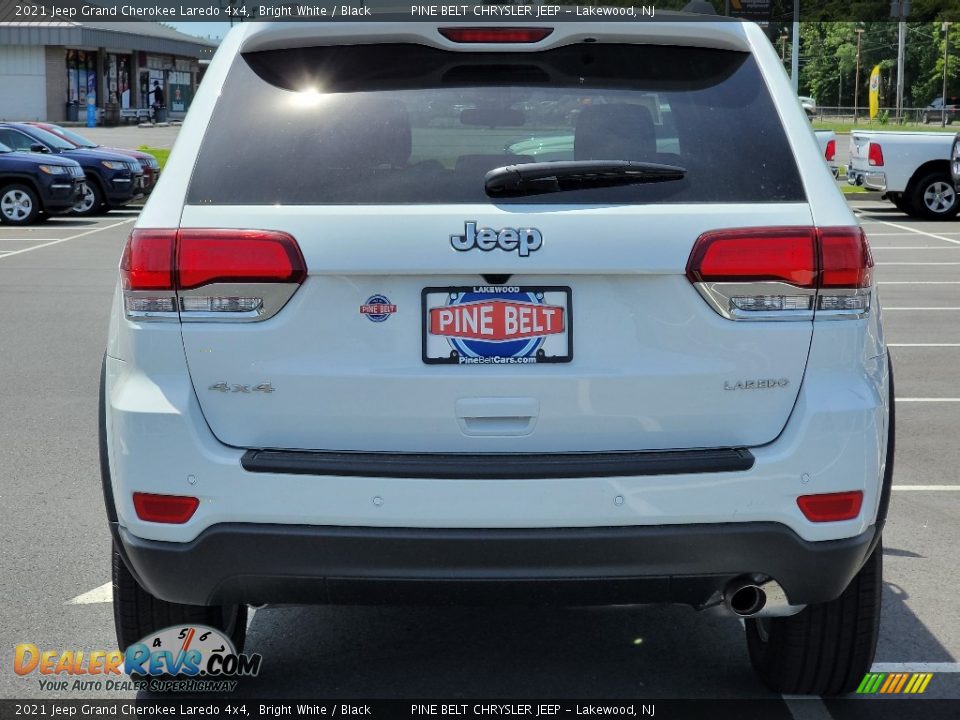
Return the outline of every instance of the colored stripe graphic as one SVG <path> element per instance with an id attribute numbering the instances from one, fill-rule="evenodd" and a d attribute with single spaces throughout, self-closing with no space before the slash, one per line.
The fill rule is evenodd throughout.
<path id="1" fill-rule="evenodd" d="M 855 692 L 859 694 L 923 694 L 933 677 L 933 673 L 905 673 L 870 673 L 866 674 Z"/>

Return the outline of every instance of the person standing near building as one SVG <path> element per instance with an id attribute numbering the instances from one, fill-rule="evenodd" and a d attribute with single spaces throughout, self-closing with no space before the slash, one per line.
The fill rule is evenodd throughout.
<path id="1" fill-rule="evenodd" d="M 162 107 L 164 103 L 164 96 L 163 91 L 159 84 L 158 80 L 154 80 L 153 85 L 153 92 L 152 90 L 153 98 L 153 106 L 156 108 Z"/>

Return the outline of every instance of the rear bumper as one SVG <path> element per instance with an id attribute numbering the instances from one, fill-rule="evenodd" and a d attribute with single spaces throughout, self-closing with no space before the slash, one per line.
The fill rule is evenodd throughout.
<path id="1" fill-rule="evenodd" d="M 884 191 L 887 189 L 887 180 L 885 172 L 870 171 L 866 171 L 854 169 L 849 169 L 847 174 L 848 184 L 859 186 L 863 186 L 871 190 Z"/>
<path id="2" fill-rule="evenodd" d="M 853 538 L 809 543 L 778 523 L 738 523 L 674 526 L 513 529 L 459 529 L 253 525 L 234 523 L 211 526 L 188 544 L 139 539 L 121 527 L 115 527 L 127 563 L 147 591 L 166 600 L 191 604 L 252 603 L 419 603 L 622 604 L 674 602 L 703 607 L 718 603 L 723 589 L 734 578 L 758 573 L 781 583 L 792 605 L 831 601 L 841 593 L 870 553 L 876 533 L 875 526 Z"/>

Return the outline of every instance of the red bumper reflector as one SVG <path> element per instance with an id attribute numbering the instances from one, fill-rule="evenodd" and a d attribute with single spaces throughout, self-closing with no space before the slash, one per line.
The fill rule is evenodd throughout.
<path id="1" fill-rule="evenodd" d="M 799 496 L 796 502 L 806 518 L 812 522 L 828 522 L 848 520 L 855 518 L 859 513 L 862 505 L 863 495 L 862 491 L 851 491 L 847 492 L 833 493 Z"/>
<path id="2" fill-rule="evenodd" d="M 534 43 L 544 39 L 553 32 L 552 28 L 488 27 L 439 28 L 439 33 L 449 40 L 459 43 Z"/>
<path id="3" fill-rule="evenodd" d="M 172 524 L 184 524 L 192 517 L 199 505 L 199 499 L 195 497 L 156 494 L 135 492 L 133 496 L 134 505 L 138 518 L 145 521 Z"/>

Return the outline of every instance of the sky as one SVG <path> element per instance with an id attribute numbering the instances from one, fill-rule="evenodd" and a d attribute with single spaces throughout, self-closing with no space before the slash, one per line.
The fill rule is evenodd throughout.
<path id="1" fill-rule="evenodd" d="M 169 24 L 175 27 L 178 31 L 189 34 L 204 37 L 211 36 L 215 38 L 222 38 L 229 31 L 230 27 L 229 22 L 170 22 Z"/>

